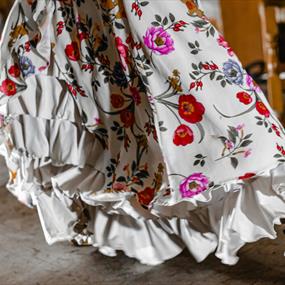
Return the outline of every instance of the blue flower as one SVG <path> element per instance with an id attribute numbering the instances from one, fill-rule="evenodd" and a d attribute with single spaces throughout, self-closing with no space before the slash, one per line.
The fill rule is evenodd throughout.
<path id="1" fill-rule="evenodd" d="M 25 56 L 21 56 L 20 58 L 19 65 L 20 63 L 20 68 L 24 76 L 25 77 L 26 77 L 31 74 L 34 74 L 35 72 L 35 67 L 32 62 L 29 58 Z"/>
<path id="2" fill-rule="evenodd" d="M 243 70 L 241 66 L 235 61 L 231 59 L 228 60 L 228 61 L 223 64 L 223 71 L 226 78 L 231 82 L 238 85 L 242 85 L 243 83 Z"/>

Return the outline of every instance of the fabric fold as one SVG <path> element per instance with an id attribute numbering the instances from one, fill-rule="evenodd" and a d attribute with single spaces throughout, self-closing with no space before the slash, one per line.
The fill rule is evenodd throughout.
<path id="1" fill-rule="evenodd" d="M 285 131 L 260 89 L 245 70 L 225 39 L 213 26 L 196 1 L 111 1 L 64 1 L 58 0 L 30 1 L 16 0 L 7 21 L 1 41 L 0 84 L 0 154 L 4 156 L 10 177 L 6 186 L 8 190 L 26 205 L 37 209 L 46 241 L 50 244 L 61 241 L 72 241 L 80 245 L 92 245 L 105 255 L 114 256 L 119 250 L 145 264 L 157 265 L 187 249 L 199 263 L 213 252 L 224 264 L 233 265 L 238 262 L 238 250 L 246 244 L 264 238 L 276 239 L 275 227 L 285 215 Z"/>

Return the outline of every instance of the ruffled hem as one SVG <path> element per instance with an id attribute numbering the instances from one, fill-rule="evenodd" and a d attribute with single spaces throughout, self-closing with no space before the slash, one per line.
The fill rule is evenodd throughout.
<path id="1" fill-rule="evenodd" d="M 254 242 L 261 238 L 276 238 L 274 224 L 280 224 L 280 218 L 285 218 L 285 163 L 271 166 L 264 170 L 257 172 L 255 176 L 245 180 L 237 179 L 220 183 L 218 187 L 208 189 L 192 198 L 175 203 L 168 201 L 167 196 L 158 196 L 151 203 L 148 209 L 143 208 L 138 201 L 136 194 L 132 192 L 112 193 L 104 191 L 105 183 L 104 165 L 99 164 L 102 153 L 93 134 L 80 125 L 78 109 L 73 100 L 64 101 L 55 95 L 64 92 L 60 83 L 47 76 L 39 76 L 29 80 L 35 80 L 29 86 L 40 86 L 52 81 L 54 89 L 50 96 L 44 95 L 41 100 L 51 100 L 46 104 L 42 101 L 33 102 L 36 97 L 28 96 L 35 91 L 29 90 L 25 94 L 10 101 L 7 106 L 8 112 L 13 118 L 2 128 L 1 153 L 5 158 L 11 176 L 6 186 L 19 200 L 29 206 L 37 208 L 46 241 L 50 244 L 60 241 L 75 240 L 80 244 L 91 244 L 104 254 L 114 256 L 117 250 L 122 250 L 127 256 L 138 259 L 142 263 L 152 265 L 159 264 L 177 255 L 186 247 L 198 262 L 202 262 L 212 252 L 225 264 L 233 265 L 238 262 L 237 252 L 246 242 Z M 165 194 L 167 185 L 163 184 L 159 192 Z M 31 129 L 36 130 L 35 136 L 31 136 Z M 52 109 L 44 109 L 47 104 Z M 13 145 L 6 144 L 10 140 Z"/>
<path id="2" fill-rule="evenodd" d="M 98 248 L 101 253 L 110 256 L 116 255 L 116 250 L 122 250 L 127 256 L 135 258 L 144 264 L 153 265 L 159 264 L 178 255 L 186 247 L 196 260 L 201 263 L 213 251 L 223 264 L 233 265 L 238 262 L 238 250 L 247 243 L 256 241 L 262 238 L 274 239 L 277 235 L 274 226 L 281 224 L 280 218 L 285 218 L 285 163 L 281 163 L 260 173 L 253 178 L 237 183 L 236 180 L 224 184 L 211 192 L 211 200 L 191 210 L 186 201 L 176 205 L 154 204 L 150 212 L 142 208 L 138 203 L 134 195 L 124 196 L 120 199 L 114 200 L 101 195 L 90 197 L 90 190 L 103 183 L 103 177 L 92 168 L 81 169 L 80 167 L 71 165 L 59 166 L 53 165 L 52 161 L 28 157 L 25 153 L 15 149 L 9 154 L 4 152 L 3 144 L 1 155 L 4 155 L 9 169 L 13 168 L 17 173 L 16 177 L 11 177 L 6 187 L 21 201 L 30 206 L 36 206 L 46 240 L 50 244 L 66 240 L 77 240 L 79 244 L 88 244 Z M 180 217 L 178 209 L 182 209 L 184 217 Z"/>
<path id="3" fill-rule="evenodd" d="M 281 223 L 280 219 L 285 217 L 285 163 L 272 166 L 258 173 L 255 177 L 243 181 L 237 179 L 221 183 L 219 187 L 207 190 L 193 198 L 177 203 L 171 203 L 162 197 L 153 200 L 148 210 L 144 209 L 139 203 L 135 193 L 104 193 L 104 165 L 98 164 L 103 153 L 92 133 L 80 125 L 83 121 L 80 106 L 75 99 L 68 95 L 67 85 L 64 79 L 60 80 L 60 69 L 50 63 L 57 60 L 52 51 L 50 29 L 53 25 L 51 17 L 53 9 L 53 1 L 37 1 L 32 17 L 42 39 L 38 46 L 39 67 L 44 67 L 43 71 L 26 78 L 13 79 L 18 92 L 11 97 L 4 97 L 1 104 L 7 104 L 4 114 L 10 114 L 14 117 L 5 127 L 0 129 L 2 133 L 0 152 L 5 158 L 11 176 L 6 186 L 20 201 L 31 207 L 36 207 L 46 240 L 50 244 L 61 241 L 75 240 L 80 244 L 90 244 L 99 249 L 105 255 L 114 256 L 117 250 L 122 250 L 127 256 L 138 259 L 142 263 L 152 265 L 159 264 L 177 255 L 186 247 L 199 263 L 213 252 L 225 264 L 232 265 L 238 262 L 238 250 L 246 243 L 267 237 L 273 239 L 277 237 L 273 226 Z M 3 80 L 7 75 L 9 66 L 15 63 L 11 51 L 7 50 L 1 54 Z M 5 37 L 2 45 L 7 47 L 9 38 Z M 164 194 L 167 185 L 163 185 L 159 192 Z M 13 7 L 14 12 L 20 8 L 17 2 Z M 24 44 L 25 36 L 17 44 Z M 4 33 L 8 33 L 8 23 Z M 33 129 L 37 131 L 32 136 Z"/>

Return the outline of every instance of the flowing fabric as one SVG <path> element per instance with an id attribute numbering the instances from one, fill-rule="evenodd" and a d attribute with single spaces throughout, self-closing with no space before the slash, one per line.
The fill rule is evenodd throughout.
<path id="1" fill-rule="evenodd" d="M 67 240 L 95 246 L 104 254 L 112 256 L 119 250 L 145 264 L 158 264 L 177 255 L 186 247 L 199 263 L 212 252 L 226 264 L 234 264 L 238 261 L 237 252 L 244 244 L 265 237 L 276 238 L 275 226 L 285 214 L 285 131 L 262 92 L 245 70 L 227 42 L 208 20 L 198 3 L 193 0 L 16 0 L 11 10 L 1 38 L 0 84 L 1 126 L 1 153 L 5 158 L 10 175 L 7 187 L 22 202 L 37 209 L 47 243 Z"/>

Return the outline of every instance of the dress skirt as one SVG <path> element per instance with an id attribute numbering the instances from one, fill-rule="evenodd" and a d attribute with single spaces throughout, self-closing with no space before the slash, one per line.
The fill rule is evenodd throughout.
<path id="1" fill-rule="evenodd" d="M 258 85 L 244 69 L 231 47 L 211 23 L 197 2 L 192 0 L 16 0 L 7 19 L 1 39 L 0 71 L 1 151 L 10 174 L 7 189 L 26 205 L 37 209 L 46 241 L 50 244 L 60 241 L 73 241 L 80 245 L 92 245 L 104 254 L 112 256 L 119 250 L 145 264 L 156 265 L 174 257 L 186 248 L 199 263 L 213 252 L 224 264 L 233 265 L 238 262 L 237 252 L 244 244 L 264 238 L 276 239 L 275 224 L 280 224 L 285 215 L 285 131 Z"/>

